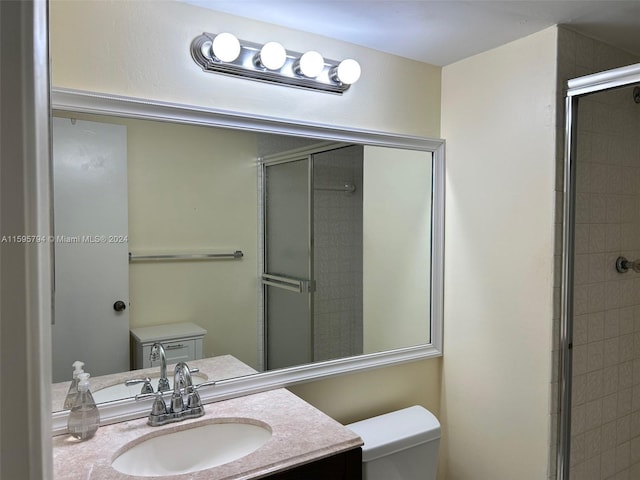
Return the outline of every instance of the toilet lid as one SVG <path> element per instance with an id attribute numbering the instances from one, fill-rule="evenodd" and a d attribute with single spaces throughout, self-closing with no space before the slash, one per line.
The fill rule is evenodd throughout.
<path id="1" fill-rule="evenodd" d="M 363 461 L 369 461 L 415 446 L 440 439 L 440 423 L 432 413 L 420 406 L 414 406 L 405 409 L 396 411 L 347 425 L 348 428 L 361 437 L 364 443 L 362 449 Z"/>

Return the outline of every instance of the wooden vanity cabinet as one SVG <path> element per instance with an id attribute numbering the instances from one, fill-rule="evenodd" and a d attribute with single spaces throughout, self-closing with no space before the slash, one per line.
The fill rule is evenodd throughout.
<path id="1" fill-rule="evenodd" d="M 362 480 L 362 453 L 361 448 L 357 448 L 338 454 L 282 472 L 270 475 L 264 478 L 270 480 Z"/>

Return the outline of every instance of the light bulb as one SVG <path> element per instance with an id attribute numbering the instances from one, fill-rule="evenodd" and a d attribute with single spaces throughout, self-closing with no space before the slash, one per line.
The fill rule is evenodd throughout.
<path id="1" fill-rule="evenodd" d="M 217 34 L 212 43 L 212 51 L 214 56 L 218 59 L 225 62 L 232 62 L 237 59 L 240 54 L 241 48 L 239 40 L 233 34 L 224 32 L 226 33 Z"/>
<path id="2" fill-rule="evenodd" d="M 267 42 L 261 49 L 259 55 L 259 63 L 269 70 L 278 70 L 286 63 L 286 50 L 282 45 L 276 42 Z"/>
<path id="3" fill-rule="evenodd" d="M 301 73 L 305 76 L 310 78 L 314 78 L 318 76 L 323 70 L 325 65 L 323 56 L 316 51 L 308 51 L 301 56 L 299 60 L 299 69 Z"/>
<path id="4" fill-rule="evenodd" d="M 346 84 L 352 84 L 358 81 L 360 77 L 361 73 L 361 69 L 360 65 L 356 60 L 350 59 L 345 59 L 338 65 L 335 71 L 335 76 L 341 83 Z"/>

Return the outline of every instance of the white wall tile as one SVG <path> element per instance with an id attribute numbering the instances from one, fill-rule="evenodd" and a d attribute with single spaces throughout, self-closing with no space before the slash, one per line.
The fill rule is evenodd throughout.
<path id="1" fill-rule="evenodd" d="M 586 404 L 585 417 L 585 428 L 588 430 L 598 427 L 602 424 L 602 399 L 597 399 Z"/>
<path id="2" fill-rule="evenodd" d="M 626 417 L 626 421 L 630 424 L 632 418 L 628 417 L 632 412 L 632 388 L 622 390 L 618 393 L 617 412 L 617 417 Z"/>
<path id="3" fill-rule="evenodd" d="M 601 444 L 603 451 L 611 449 L 615 449 L 617 445 L 617 421 L 612 421 L 602 425 L 601 432 Z"/>
<path id="4" fill-rule="evenodd" d="M 619 364 L 619 388 L 622 389 L 631 388 L 633 385 L 633 361 L 630 361 Z"/>
<path id="5" fill-rule="evenodd" d="M 576 406 L 583 405 L 587 400 L 587 374 L 583 375 L 578 375 L 573 377 L 572 392 L 572 405 L 575 409 Z M 604 387 L 604 381 L 603 383 L 603 389 Z"/>
<path id="6" fill-rule="evenodd" d="M 604 357 L 604 366 L 607 367 L 613 366 L 618 364 L 620 356 L 619 345 L 619 337 L 612 337 L 604 340 L 604 349 L 603 353 Z"/>
<path id="7" fill-rule="evenodd" d="M 588 342 L 594 342 L 599 341 L 604 339 L 604 325 L 605 317 L 604 312 L 595 312 L 587 315 L 588 321 Z"/>
<path id="8" fill-rule="evenodd" d="M 630 436 L 630 418 L 626 417 L 617 419 L 617 441 L 618 445 L 624 444 L 629 442 Z"/>
<path id="9" fill-rule="evenodd" d="M 630 460 L 631 464 L 640 464 L 640 437 L 635 437 L 637 438 L 632 439 L 630 443 Z"/>
<path id="10" fill-rule="evenodd" d="M 617 393 L 613 393 L 608 395 L 603 398 L 602 415 L 602 420 L 603 424 L 608 423 L 617 419 L 618 405 L 618 397 Z"/>
<path id="11" fill-rule="evenodd" d="M 619 323 L 620 325 L 619 310 L 617 309 L 609 309 L 605 312 L 604 335 L 605 339 L 617 337 L 619 336 Z"/>
<path id="12" fill-rule="evenodd" d="M 603 371 L 603 394 L 608 395 L 612 393 L 616 393 L 618 391 L 619 383 L 619 368 L 618 363 L 609 367 L 605 367 Z"/>
<path id="13" fill-rule="evenodd" d="M 621 444 L 616 447 L 616 470 L 620 471 L 628 468 L 630 464 L 630 442 L 626 442 Z"/>
<path id="14" fill-rule="evenodd" d="M 588 340 L 588 331 L 589 319 L 590 315 L 586 314 L 584 315 L 580 315 L 574 316 L 573 321 L 573 344 L 574 346 L 587 344 Z M 604 336 L 604 323 L 603 321 L 602 332 Z"/>
<path id="15" fill-rule="evenodd" d="M 586 378 L 586 401 L 591 401 L 595 400 L 602 399 L 603 395 L 603 370 L 600 369 L 595 371 L 587 373 Z"/>
<path id="16" fill-rule="evenodd" d="M 616 470 L 615 459 L 615 447 L 602 453 L 601 458 L 601 474 L 600 478 L 604 480 L 604 479 L 608 479 L 614 475 Z"/>
<path id="17" fill-rule="evenodd" d="M 603 341 L 599 341 L 597 342 L 589 343 L 587 346 L 587 371 L 590 372 L 604 368 Z"/>

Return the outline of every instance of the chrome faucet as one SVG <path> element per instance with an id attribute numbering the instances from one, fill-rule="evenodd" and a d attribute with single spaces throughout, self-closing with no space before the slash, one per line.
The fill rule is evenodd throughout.
<path id="1" fill-rule="evenodd" d="M 160 368 L 161 368 L 160 377 L 158 381 L 157 390 L 159 392 L 169 391 L 171 388 L 167 375 L 167 365 L 165 349 L 161 342 L 156 342 L 151 347 L 149 359 L 153 362 L 160 359 L 161 363 Z M 139 384 L 143 384 L 141 391 L 142 396 L 144 394 L 154 393 L 154 392 L 150 377 L 147 377 L 143 379 L 131 379 L 126 381 L 125 384 L 127 387 Z M 200 372 L 198 368 L 190 369 L 189 370 L 188 374 Z M 189 374 L 189 381 L 191 381 L 191 378 Z"/>
<path id="2" fill-rule="evenodd" d="M 150 361 L 157 361 L 159 356 L 161 363 L 161 371 L 157 389 L 158 392 L 162 392 L 170 390 L 170 385 L 167 376 L 167 370 L 166 353 L 164 347 L 161 342 L 157 342 L 152 345 L 150 352 Z"/>
<path id="3" fill-rule="evenodd" d="M 146 398 L 155 395 L 155 399 L 147 423 L 151 426 L 158 426 L 180 421 L 189 418 L 196 418 L 204 415 L 204 409 L 201 402 L 200 396 L 196 388 L 192 383 L 191 372 L 187 364 L 183 362 L 179 362 L 175 367 L 174 376 L 174 388 L 171 399 L 170 405 L 167 407 L 162 397 L 163 391 L 159 391 L 155 394 L 140 394 L 136 399 Z M 186 406 L 183 396 L 186 395 Z"/>
<path id="4" fill-rule="evenodd" d="M 159 357 L 161 361 L 161 370 L 160 377 L 158 381 L 157 392 L 163 392 L 171 389 L 167 376 L 167 370 L 166 353 L 164 347 L 160 342 L 155 342 L 151 348 L 149 357 L 150 361 L 157 361 Z M 145 394 L 154 393 L 150 378 L 148 377 L 142 379 L 130 379 L 125 382 L 125 386 L 129 387 L 138 384 L 143 384 L 141 391 L 141 394 Z"/>
<path id="5" fill-rule="evenodd" d="M 181 362 L 176 365 L 174 373 L 174 389 L 172 397 L 172 411 L 177 412 L 187 410 L 193 414 L 201 412 L 204 413 L 200 397 L 195 387 L 192 382 L 191 371 L 186 363 Z M 185 407 L 182 395 L 183 388 L 187 398 L 187 402 Z"/>

